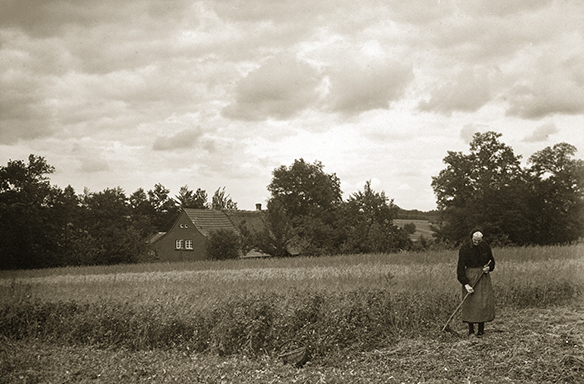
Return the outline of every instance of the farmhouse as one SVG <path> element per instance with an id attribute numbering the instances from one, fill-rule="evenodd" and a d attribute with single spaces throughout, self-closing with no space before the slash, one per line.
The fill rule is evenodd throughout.
<path id="1" fill-rule="evenodd" d="M 240 228 L 255 234 L 262 230 L 264 226 L 261 210 L 251 211 L 225 211 L 205 209 L 195 209 L 185 208 L 168 232 L 155 235 L 149 242 L 150 257 L 157 261 L 194 261 L 207 259 L 206 250 L 208 239 L 212 232 L 219 230 L 230 230 L 241 234 Z M 245 256 L 260 255 L 257 251 L 252 250 Z"/>

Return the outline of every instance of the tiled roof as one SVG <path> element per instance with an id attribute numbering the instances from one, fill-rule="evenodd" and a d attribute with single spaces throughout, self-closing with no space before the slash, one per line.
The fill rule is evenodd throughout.
<path id="1" fill-rule="evenodd" d="M 236 228 L 223 211 L 204 209 L 195 209 L 185 208 L 184 210 L 193 224 L 205 237 L 209 236 L 211 232 L 223 229 L 232 230 L 238 232 Z"/>
<path id="2" fill-rule="evenodd" d="M 265 224 L 263 218 L 263 213 L 260 211 L 224 211 L 228 217 L 232 222 L 237 229 L 242 224 L 252 233 L 256 233 L 260 232 L 265 229 Z"/>

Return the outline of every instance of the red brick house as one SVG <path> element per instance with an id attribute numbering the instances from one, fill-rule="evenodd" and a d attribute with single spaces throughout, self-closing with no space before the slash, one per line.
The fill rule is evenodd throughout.
<path id="1" fill-rule="evenodd" d="M 207 259 L 206 252 L 207 239 L 213 231 L 224 229 L 240 233 L 239 228 L 243 226 L 253 233 L 261 231 L 264 226 L 261 211 L 221 211 L 217 210 L 185 208 L 168 232 L 155 235 L 149 242 L 150 254 L 150 259 L 154 261 L 194 261 Z M 262 255 L 257 252 L 251 251 L 255 255 Z"/>

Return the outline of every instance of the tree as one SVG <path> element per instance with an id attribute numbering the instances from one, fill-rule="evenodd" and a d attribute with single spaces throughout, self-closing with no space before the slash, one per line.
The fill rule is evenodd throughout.
<path id="1" fill-rule="evenodd" d="M 55 200 L 51 213 L 55 227 L 55 231 L 59 244 L 59 251 L 55 258 L 59 266 L 78 266 L 84 264 L 84 259 L 87 255 L 85 245 L 89 242 L 87 232 L 82 228 L 83 222 L 83 210 L 79 197 L 72 186 L 68 185 L 63 191 L 56 189 Z"/>
<path id="2" fill-rule="evenodd" d="M 295 236 L 296 235 L 290 219 L 285 210 L 278 201 L 272 200 L 268 202 L 268 208 L 266 213 L 264 222 L 265 226 L 263 230 L 257 234 L 254 240 L 254 245 L 261 251 L 272 256 L 278 257 L 291 256 L 288 248 Z"/>
<path id="3" fill-rule="evenodd" d="M 122 189 L 118 188 L 106 188 L 103 192 L 91 193 L 86 189 L 82 198 L 82 204 L 85 209 L 84 218 L 84 228 L 87 232 L 88 238 L 94 240 L 88 244 L 88 254 L 94 255 L 94 259 L 86 260 L 86 264 L 111 264 L 136 262 L 145 251 L 145 240 L 138 228 L 134 227 L 131 218 L 131 211 L 128 199 Z"/>
<path id="4" fill-rule="evenodd" d="M 142 237 L 147 238 L 152 236 L 157 230 L 154 225 L 153 222 L 155 218 L 155 211 L 150 202 L 146 193 L 142 187 L 137 190 L 129 196 L 130 214 L 133 226 L 138 229 Z"/>
<path id="5" fill-rule="evenodd" d="M 180 188 L 179 193 L 176 197 L 177 202 L 178 201 L 181 208 L 209 209 L 207 201 L 208 199 L 206 191 L 199 188 L 194 192 L 186 185 Z"/>
<path id="6" fill-rule="evenodd" d="M 215 192 L 212 198 L 212 210 L 237 210 L 237 203 L 232 200 L 229 194 L 226 194 L 225 187 L 221 188 L 218 188 Z"/>
<path id="7" fill-rule="evenodd" d="M 43 157 L 32 155 L 28 156 L 28 164 L 21 160 L 9 161 L 6 166 L 0 167 L 0 233 L 0 269 L 34 268 L 54 266 L 58 263 L 55 257 L 58 253 L 59 247 L 59 218 L 54 217 L 50 209 L 57 203 L 58 189 L 51 186 L 48 175 L 54 172 L 54 167 L 50 166 Z"/>
<path id="8" fill-rule="evenodd" d="M 525 243 L 528 236 L 525 224 L 527 220 L 527 209 L 525 201 L 522 197 L 527 189 L 525 174 L 520 165 L 520 157 L 514 154 L 512 148 L 498 141 L 502 134 L 494 132 L 475 133 L 470 146 L 470 155 L 449 151 L 443 162 L 448 166 L 433 178 L 432 186 L 436 195 L 440 218 L 440 225 L 437 235 L 440 240 L 457 243 L 466 238 L 470 229 L 477 226 L 483 227 L 491 236 L 503 241 L 508 238 L 512 242 L 520 244 Z"/>
<path id="9" fill-rule="evenodd" d="M 359 191 L 351 195 L 345 205 L 343 217 L 347 238 L 343 248 L 344 252 L 364 253 L 375 252 L 392 252 L 401 249 L 407 249 L 411 247 L 411 242 L 406 232 L 393 224 L 393 220 L 397 215 L 398 208 L 393 204 L 393 200 L 388 199 L 384 192 L 375 192 L 371 186 L 371 181 L 366 181 L 363 191 Z"/>
<path id="10" fill-rule="evenodd" d="M 532 155 L 528 161 L 531 166 L 528 171 L 531 177 L 531 192 L 530 211 L 531 227 L 534 242 L 540 244 L 548 244 L 565 243 L 578 240 L 584 233 L 584 160 L 574 159 L 577 149 L 572 145 L 565 143 L 559 143 L 552 147 L 548 147 Z"/>
<path id="11" fill-rule="evenodd" d="M 339 207 L 342 201 L 342 192 L 340 186 L 340 179 L 334 174 L 326 174 L 323 169 L 324 167 L 321 162 L 317 161 L 312 164 L 306 162 L 301 158 L 288 167 L 282 166 L 273 171 L 273 178 L 267 189 L 271 192 L 272 200 L 277 200 L 279 203 L 292 218 L 310 215 L 317 216 L 328 211 L 331 211 Z"/>
<path id="12" fill-rule="evenodd" d="M 180 208 L 177 206 L 176 201 L 169 196 L 170 190 L 159 183 L 154 186 L 154 189 L 148 191 L 148 199 L 153 209 L 152 223 L 158 232 L 163 232 L 168 230 L 177 218 L 180 212 Z"/>
<path id="13" fill-rule="evenodd" d="M 334 253 L 338 248 L 339 239 L 336 226 L 338 210 L 342 202 L 342 193 L 340 187 L 340 181 L 336 174 L 326 174 L 323 169 L 324 167 L 321 162 L 315 160 L 314 164 L 306 163 L 302 158 L 294 162 L 290 167 L 282 166 L 273 171 L 273 177 L 268 189 L 272 195 L 270 202 L 284 210 L 295 232 L 299 244 L 304 244 L 302 252 L 308 255 L 318 255 Z"/>

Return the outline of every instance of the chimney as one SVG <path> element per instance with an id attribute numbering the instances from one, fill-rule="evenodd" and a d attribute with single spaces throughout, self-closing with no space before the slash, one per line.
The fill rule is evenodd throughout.
<path id="1" fill-rule="evenodd" d="M 262 204 L 260 203 L 256 203 L 256 209 L 257 211 L 261 211 L 262 209 Z"/>

